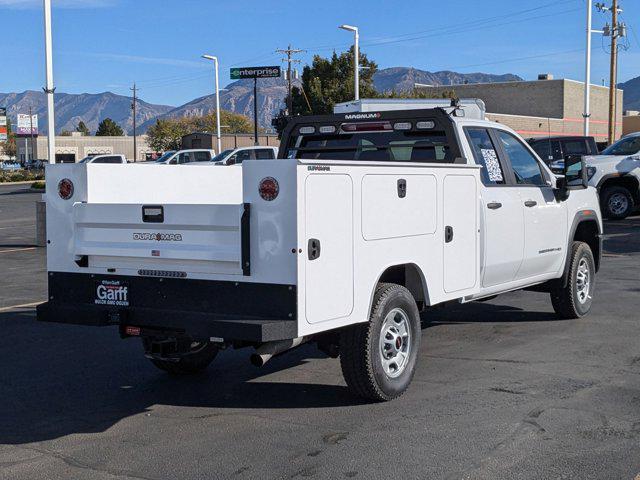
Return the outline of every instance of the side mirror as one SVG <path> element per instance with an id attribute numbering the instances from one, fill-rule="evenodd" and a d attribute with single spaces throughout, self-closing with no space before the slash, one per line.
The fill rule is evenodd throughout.
<path id="1" fill-rule="evenodd" d="M 587 188 L 588 184 L 587 171 L 583 155 L 565 155 L 562 167 L 562 174 L 557 176 L 556 181 L 555 196 L 558 201 L 564 201 L 568 199 L 570 190 L 583 189 Z"/>
<path id="2" fill-rule="evenodd" d="M 563 173 L 567 187 L 571 189 L 582 189 L 587 188 L 588 184 L 587 169 L 582 155 L 565 155 Z"/>

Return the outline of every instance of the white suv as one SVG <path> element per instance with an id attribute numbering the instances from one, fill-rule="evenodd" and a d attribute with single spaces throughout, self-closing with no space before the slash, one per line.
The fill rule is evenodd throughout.
<path id="1" fill-rule="evenodd" d="M 243 147 L 225 150 L 211 160 L 211 162 L 217 165 L 240 165 L 245 160 L 272 160 L 277 158 L 278 152 L 278 148 L 274 147 L 254 146 L 252 147 Z"/>
<path id="2" fill-rule="evenodd" d="M 602 212 L 605 217 L 612 219 L 622 219 L 631 214 L 636 207 L 640 206 L 640 131 L 625 136 L 605 149 L 600 155 L 586 157 L 587 171 L 589 185 L 597 188 L 599 192 Z"/>
<path id="3" fill-rule="evenodd" d="M 175 165 L 197 162 L 210 162 L 215 155 L 215 151 L 210 149 L 184 149 L 186 150 L 172 151 L 167 152 L 155 161 L 150 163 L 156 164 Z"/>

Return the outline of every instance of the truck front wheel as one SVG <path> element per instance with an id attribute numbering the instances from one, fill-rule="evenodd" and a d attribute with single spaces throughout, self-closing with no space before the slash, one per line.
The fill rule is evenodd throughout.
<path id="1" fill-rule="evenodd" d="M 145 351 L 145 355 L 149 358 L 153 365 L 162 370 L 174 375 L 185 375 L 198 373 L 206 369 L 216 356 L 219 349 L 217 345 L 209 342 L 191 342 L 188 347 L 187 351 L 173 353 L 166 355 L 157 353 L 157 350 L 153 348 L 154 341 L 157 345 L 157 339 L 149 338 L 143 338 L 143 344 Z"/>
<path id="2" fill-rule="evenodd" d="M 421 328 L 419 313 L 414 298 L 405 287 L 395 284 L 380 284 L 376 290 L 369 322 L 355 325 L 345 329 L 340 336 L 340 351 L 341 367 L 346 383 L 352 392 L 363 398 L 376 401 L 387 401 L 398 397 L 406 391 L 414 375 L 420 346 Z"/>
<path id="3" fill-rule="evenodd" d="M 592 298 L 595 287 L 595 263 L 593 255 L 589 245 L 583 242 L 573 241 L 571 248 L 570 256 L 568 259 L 568 275 L 566 287 L 559 288 L 551 292 L 551 299 L 554 310 L 560 318 L 569 319 L 576 319 L 585 316 L 590 310 L 592 303 Z"/>

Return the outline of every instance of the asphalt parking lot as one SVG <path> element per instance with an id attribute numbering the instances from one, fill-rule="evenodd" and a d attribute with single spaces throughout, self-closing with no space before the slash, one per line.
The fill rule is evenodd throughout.
<path id="1" fill-rule="evenodd" d="M 44 300 L 46 291 L 44 250 L 33 247 L 35 194 L 23 192 L 24 186 L 0 187 L 0 479 L 282 479 L 286 478 L 555 479 L 635 479 L 640 472 L 640 355 L 638 302 L 640 289 L 640 216 L 606 225 L 605 252 L 592 314 L 581 320 L 556 320 L 546 293 L 515 292 L 484 303 L 474 303 L 426 313 L 421 356 L 413 385 L 401 399 L 385 404 L 365 404 L 349 394 L 342 379 L 338 360 L 330 359 L 307 346 L 277 358 L 260 370 L 248 364 L 249 350 L 223 351 L 204 375 L 176 379 L 157 370 L 143 357 L 141 345 L 135 340 L 121 341 L 114 329 L 36 323 L 32 304 Z"/>

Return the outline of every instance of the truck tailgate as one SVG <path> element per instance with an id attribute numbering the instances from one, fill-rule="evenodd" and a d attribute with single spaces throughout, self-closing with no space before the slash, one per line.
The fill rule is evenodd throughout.
<path id="1" fill-rule="evenodd" d="M 117 269 L 134 268 L 138 270 L 172 270 L 188 272 L 215 273 L 238 275 L 248 274 L 248 265 L 243 265 L 243 256 L 248 259 L 248 252 L 243 250 L 243 234 L 248 238 L 249 230 L 249 204 L 221 205 L 195 205 L 175 204 L 153 205 L 132 204 L 76 203 L 73 207 L 73 251 L 77 261 L 84 258 L 89 266 Z M 158 215 L 150 216 L 144 213 Z"/>

